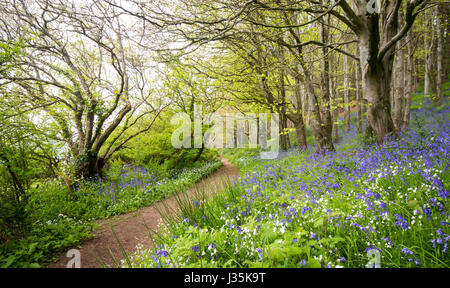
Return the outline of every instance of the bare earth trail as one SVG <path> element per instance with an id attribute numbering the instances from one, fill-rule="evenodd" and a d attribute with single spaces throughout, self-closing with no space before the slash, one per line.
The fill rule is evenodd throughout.
<path id="1" fill-rule="evenodd" d="M 158 231 L 158 225 L 162 218 L 158 211 L 166 211 L 166 206 L 173 210 L 178 207 L 176 196 L 172 196 L 151 206 L 143 208 L 131 213 L 119 215 L 105 220 L 97 221 L 100 226 L 94 233 L 94 237 L 84 242 L 77 248 L 80 252 L 81 264 L 81 268 L 103 268 L 97 259 L 102 259 L 110 268 L 115 266 L 111 253 L 117 261 L 123 259 L 123 254 L 111 228 L 112 227 L 124 250 L 128 253 L 135 251 L 137 245 L 140 244 L 149 249 L 153 244 L 148 230 Z M 211 193 L 217 193 L 221 191 L 214 191 L 226 180 L 232 180 L 239 176 L 239 171 L 237 167 L 221 156 L 220 158 L 224 165 L 208 177 L 197 183 L 183 194 L 182 198 L 195 198 L 196 191 L 205 187 Z M 64 253 L 56 263 L 49 264 L 48 268 L 65 268 L 69 260 Z"/>

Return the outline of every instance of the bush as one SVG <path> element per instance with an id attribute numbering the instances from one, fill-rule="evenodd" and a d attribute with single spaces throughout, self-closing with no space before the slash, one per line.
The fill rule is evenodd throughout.
<path id="1" fill-rule="evenodd" d="M 143 134 L 137 137 L 130 144 L 128 148 L 121 151 L 117 154 L 117 158 L 119 158 L 126 163 L 132 163 L 136 165 L 142 165 L 156 169 L 162 172 L 166 172 L 173 169 L 178 169 L 189 166 L 191 165 L 199 152 L 200 149 L 177 149 L 172 146 L 171 141 L 171 136 L 176 127 L 170 124 L 170 114 L 165 116 L 166 118 L 159 120 L 154 124 L 151 137 L 145 134 Z M 209 149 L 204 149 L 200 157 L 196 162 L 210 161 L 217 158 L 217 152 Z"/>

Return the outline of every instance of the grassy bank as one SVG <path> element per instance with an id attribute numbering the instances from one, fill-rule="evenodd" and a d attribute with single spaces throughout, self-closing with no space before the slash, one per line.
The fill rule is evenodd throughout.
<path id="1" fill-rule="evenodd" d="M 142 166 L 137 167 L 115 163 L 108 172 L 107 180 L 98 178 L 92 181 L 86 181 L 80 184 L 76 193 L 78 199 L 74 200 L 68 197 L 67 187 L 58 181 L 52 181 L 35 185 L 26 208 L 30 216 L 23 237 L 12 239 L 0 247 L 0 267 L 39 267 L 43 265 L 64 248 L 78 244 L 92 236 L 92 232 L 95 227 L 95 220 L 133 211 L 161 200 L 177 192 L 186 190 L 194 184 L 220 168 L 223 163 L 219 160 L 214 160 L 163 173 L 153 168 Z"/>

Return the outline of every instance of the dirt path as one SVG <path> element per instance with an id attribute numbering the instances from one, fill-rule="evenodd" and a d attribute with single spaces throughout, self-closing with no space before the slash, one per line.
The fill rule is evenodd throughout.
<path id="1" fill-rule="evenodd" d="M 137 245 L 141 244 L 145 247 L 151 247 L 152 241 L 148 234 L 148 227 L 152 230 L 157 231 L 161 216 L 158 211 L 166 211 L 166 207 L 170 207 L 172 211 L 178 206 L 176 197 L 172 196 L 152 206 L 146 207 L 131 213 L 119 215 L 108 219 L 99 221 L 100 228 L 94 232 L 94 238 L 86 241 L 79 248 L 81 259 L 81 268 L 101 268 L 102 266 L 97 259 L 101 258 L 108 266 L 114 267 L 114 261 L 110 254 L 114 254 L 114 259 L 118 260 L 123 258 L 123 255 L 111 228 L 112 227 L 126 252 L 130 252 L 134 251 Z M 222 183 L 226 179 L 232 180 L 239 175 L 239 171 L 237 167 L 230 163 L 227 159 L 220 157 L 224 165 L 208 177 L 199 182 L 185 192 L 181 197 L 186 197 L 193 198 L 200 187 L 209 187 L 208 191 L 214 193 L 218 192 L 216 187 Z M 70 259 L 64 253 L 56 263 L 52 263 L 47 267 L 54 268 L 65 268 Z"/>

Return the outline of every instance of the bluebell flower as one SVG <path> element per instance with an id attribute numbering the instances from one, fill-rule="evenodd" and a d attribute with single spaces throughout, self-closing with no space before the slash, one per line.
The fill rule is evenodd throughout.
<path id="1" fill-rule="evenodd" d="M 403 247 L 401 251 L 403 254 L 410 255 L 414 255 L 414 253 L 405 247 L 404 248 Z"/>
<path id="2" fill-rule="evenodd" d="M 169 253 L 167 252 L 169 251 L 163 250 L 158 250 L 154 253 L 158 256 L 163 257 L 167 257 Z"/>
<path id="3" fill-rule="evenodd" d="M 404 230 L 406 230 L 410 228 L 408 225 L 408 223 L 405 218 L 401 215 L 400 214 L 396 214 L 395 216 L 397 221 L 394 222 L 394 225 L 401 227 Z"/>
<path id="4" fill-rule="evenodd" d="M 365 249 L 365 252 L 368 253 L 373 250 L 376 250 L 381 252 L 381 249 L 375 245 L 369 245 L 368 248 Z"/>
<path id="5" fill-rule="evenodd" d="M 258 256 L 260 261 L 263 261 L 263 253 L 262 249 L 258 248 L 255 250 L 258 252 Z"/>

